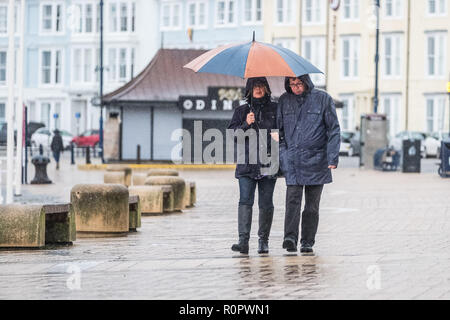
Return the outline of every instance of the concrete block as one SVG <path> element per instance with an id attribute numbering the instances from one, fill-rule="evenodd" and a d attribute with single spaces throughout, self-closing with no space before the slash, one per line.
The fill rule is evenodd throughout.
<path id="1" fill-rule="evenodd" d="M 139 196 L 135 196 L 131 195 L 129 197 L 129 231 L 136 231 L 138 230 L 136 229 L 141 227 L 141 208 Z"/>
<path id="2" fill-rule="evenodd" d="M 125 172 L 121 171 L 117 171 L 119 172 L 105 172 L 104 175 L 104 183 L 107 184 L 119 184 L 126 185 L 125 182 Z"/>
<path id="3" fill-rule="evenodd" d="M 132 185 L 135 186 L 141 186 L 145 185 L 145 181 L 147 177 L 147 174 L 138 173 L 134 173 L 132 176 Z"/>
<path id="4" fill-rule="evenodd" d="M 45 246 L 45 212 L 42 205 L 22 205 L 15 204 L 11 205 L 0 205 L 0 248 L 39 248 Z"/>
<path id="5" fill-rule="evenodd" d="M 129 229 L 129 194 L 128 190 L 125 186 L 118 184 L 80 184 L 74 186 L 71 191 L 71 201 L 76 219 L 76 228 L 78 235 L 85 236 L 103 236 L 126 235 Z"/>
<path id="6" fill-rule="evenodd" d="M 174 211 L 180 211 L 185 208 L 184 197 L 186 185 L 184 179 L 174 176 L 151 176 L 146 179 L 145 185 L 168 185 L 172 186 L 174 197 Z"/>
<path id="7" fill-rule="evenodd" d="M 152 169 L 148 171 L 147 176 L 179 176 L 179 174 L 177 170 L 171 169 Z"/>

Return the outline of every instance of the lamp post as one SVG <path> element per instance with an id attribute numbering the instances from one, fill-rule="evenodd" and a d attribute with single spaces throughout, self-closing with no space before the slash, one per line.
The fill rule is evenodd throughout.
<path id="1" fill-rule="evenodd" d="M 375 83 L 374 104 L 374 113 L 378 113 L 378 106 L 379 102 L 378 95 L 378 77 L 379 57 L 379 16 L 380 2 L 379 0 L 375 0 L 376 21 L 376 43 L 375 64 Z"/>
<path id="2" fill-rule="evenodd" d="M 99 78 L 100 86 L 100 116 L 99 135 L 100 155 L 102 163 L 104 163 L 104 144 L 103 123 L 103 82 L 104 78 L 103 71 L 104 70 L 103 63 L 103 18 L 104 4 L 104 0 L 100 0 L 100 80 Z"/>

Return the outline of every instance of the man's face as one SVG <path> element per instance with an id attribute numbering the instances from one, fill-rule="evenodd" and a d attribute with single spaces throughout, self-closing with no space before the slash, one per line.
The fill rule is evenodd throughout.
<path id="1" fill-rule="evenodd" d="M 266 93 L 266 89 L 264 85 L 265 84 L 260 83 L 256 83 L 253 88 L 253 97 L 257 99 L 264 97 L 264 96 Z"/>
<path id="2" fill-rule="evenodd" d="M 289 80 L 289 84 L 292 91 L 295 95 L 301 95 L 305 90 L 305 86 L 304 84 L 300 79 L 296 78 L 290 78 Z"/>

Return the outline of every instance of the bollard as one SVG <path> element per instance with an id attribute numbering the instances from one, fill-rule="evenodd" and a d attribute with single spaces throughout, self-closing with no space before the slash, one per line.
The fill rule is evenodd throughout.
<path id="1" fill-rule="evenodd" d="M 43 153 L 43 146 L 41 143 L 39 146 L 39 155 L 41 155 L 42 157 Z"/>
<path id="2" fill-rule="evenodd" d="M 91 164 L 90 155 L 90 147 L 86 147 L 86 164 Z"/>
<path id="3" fill-rule="evenodd" d="M 75 163 L 74 149 L 74 145 L 75 144 L 71 143 L 71 165 L 74 165 Z"/>
<path id="4" fill-rule="evenodd" d="M 33 157 L 31 162 L 35 167 L 35 176 L 33 180 L 32 179 L 31 184 L 50 184 L 53 182 L 48 178 L 47 173 L 47 169 L 46 171 L 47 166 L 50 161 L 50 159 L 41 155 L 36 155 L 38 156 Z"/>
<path id="5" fill-rule="evenodd" d="M 137 164 L 140 164 L 141 162 L 141 146 L 139 145 L 137 145 Z"/>

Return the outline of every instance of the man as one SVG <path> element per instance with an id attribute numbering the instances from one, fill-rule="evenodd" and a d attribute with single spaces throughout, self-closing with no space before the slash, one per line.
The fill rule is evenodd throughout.
<path id="1" fill-rule="evenodd" d="M 59 170 L 59 165 L 60 153 L 64 151 L 63 141 L 59 131 L 58 129 L 54 130 L 54 136 L 51 143 L 51 149 L 53 153 L 54 158 L 56 162 L 56 169 Z"/>
<path id="2" fill-rule="evenodd" d="M 333 100 L 326 92 L 315 89 L 308 74 L 295 78 L 286 77 L 285 82 L 286 92 L 280 97 L 277 112 L 277 124 L 279 131 L 280 153 L 280 166 L 286 180 L 287 190 L 283 248 L 290 252 L 296 252 L 298 239 L 301 207 L 303 188 L 305 191 L 305 206 L 301 219 L 301 253 L 312 253 L 319 220 L 319 204 L 324 184 L 332 183 L 331 169 L 336 169 L 338 165 L 340 142 L 340 129 Z"/>

